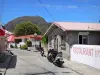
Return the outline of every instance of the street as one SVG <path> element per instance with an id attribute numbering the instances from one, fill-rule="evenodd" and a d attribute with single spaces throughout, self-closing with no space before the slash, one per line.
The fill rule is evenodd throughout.
<path id="1" fill-rule="evenodd" d="M 62 68 L 58 67 L 53 64 L 49 62 L 48 61 L 46 58 L 47 57 L 42 57 L 39 52 L 34 52 L 22 50 L 10 50 L 17 56 L 12 57 L 11 61 L 9 65 L 9 67 L 6 72 L 6 75 L 79 75 L 79 74 L 71 70 L 66 68 Z"/>

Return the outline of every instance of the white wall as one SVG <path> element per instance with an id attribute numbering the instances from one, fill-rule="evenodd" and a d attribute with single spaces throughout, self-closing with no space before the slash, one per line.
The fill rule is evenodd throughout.
<path id="1" fill-rule="evenodd" d="M 88 65 L 93 67 L 96 68 L 100 69 L 100 46 L 98 45 L 73 45 L 71 49 L 71 60 L 74 61 Z"/>

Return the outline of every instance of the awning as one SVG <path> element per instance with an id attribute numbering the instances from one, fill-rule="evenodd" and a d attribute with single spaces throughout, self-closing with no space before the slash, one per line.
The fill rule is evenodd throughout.
<path id="1" fill-rule="evenodd" d="M 27 38 L 28 39 L 32 38 L 36 40 L 42 40 L 42 36 L 40 35 L 35 36 L 33 35 L 28 35 L 24 36 L 19 36 L 14 38 L 17 39 L 23 39 Z"/>

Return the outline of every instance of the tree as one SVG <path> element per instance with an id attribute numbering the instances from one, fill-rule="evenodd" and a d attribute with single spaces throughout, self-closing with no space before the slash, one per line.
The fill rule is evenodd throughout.
<path id="1" fill-rule="evenodd" d="M 14 30 L 14 34 L 17 36 L 28 35 L 36 33 L 38 34 L 39 31 L 40 33 L 40 31 L 37 25 L 35 24 L 31 24 L 33 23 L 29 21 L 25 21 L 21 23 L 16 25 L 16 26 Z"/>
<path id="2" fill-rule="evenodd" d="M 28 47 L 31 47 L 32 46 L 32 42 L 29 40 L 27 40 L 26 43 Z"/>

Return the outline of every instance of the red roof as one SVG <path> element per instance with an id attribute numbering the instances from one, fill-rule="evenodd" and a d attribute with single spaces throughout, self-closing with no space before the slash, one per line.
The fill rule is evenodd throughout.
<path id="1" fill-rule="evenodd" d="M 26 39 L 33 38 L 37 40 L 41 40 L 42 38 L 42 36 L 41 35 L 37 35 L 36 37 L 33 35 L 27 35 L 25 36 L 19 36 L 14 38 L 17 39 L 21 39 L 28 38 Z"/>
<path id="2" fill-rule="evenodd" d="M 100 23 L 86 23 L 72 22 L 54 22 L 53 24 L 65 31 L 68 30 L 72 31 L 75 30 L 79 30 L 77 31 L 81 30 L 86 31 L 86 30 L 91 31 L 100 31 Z"/>

